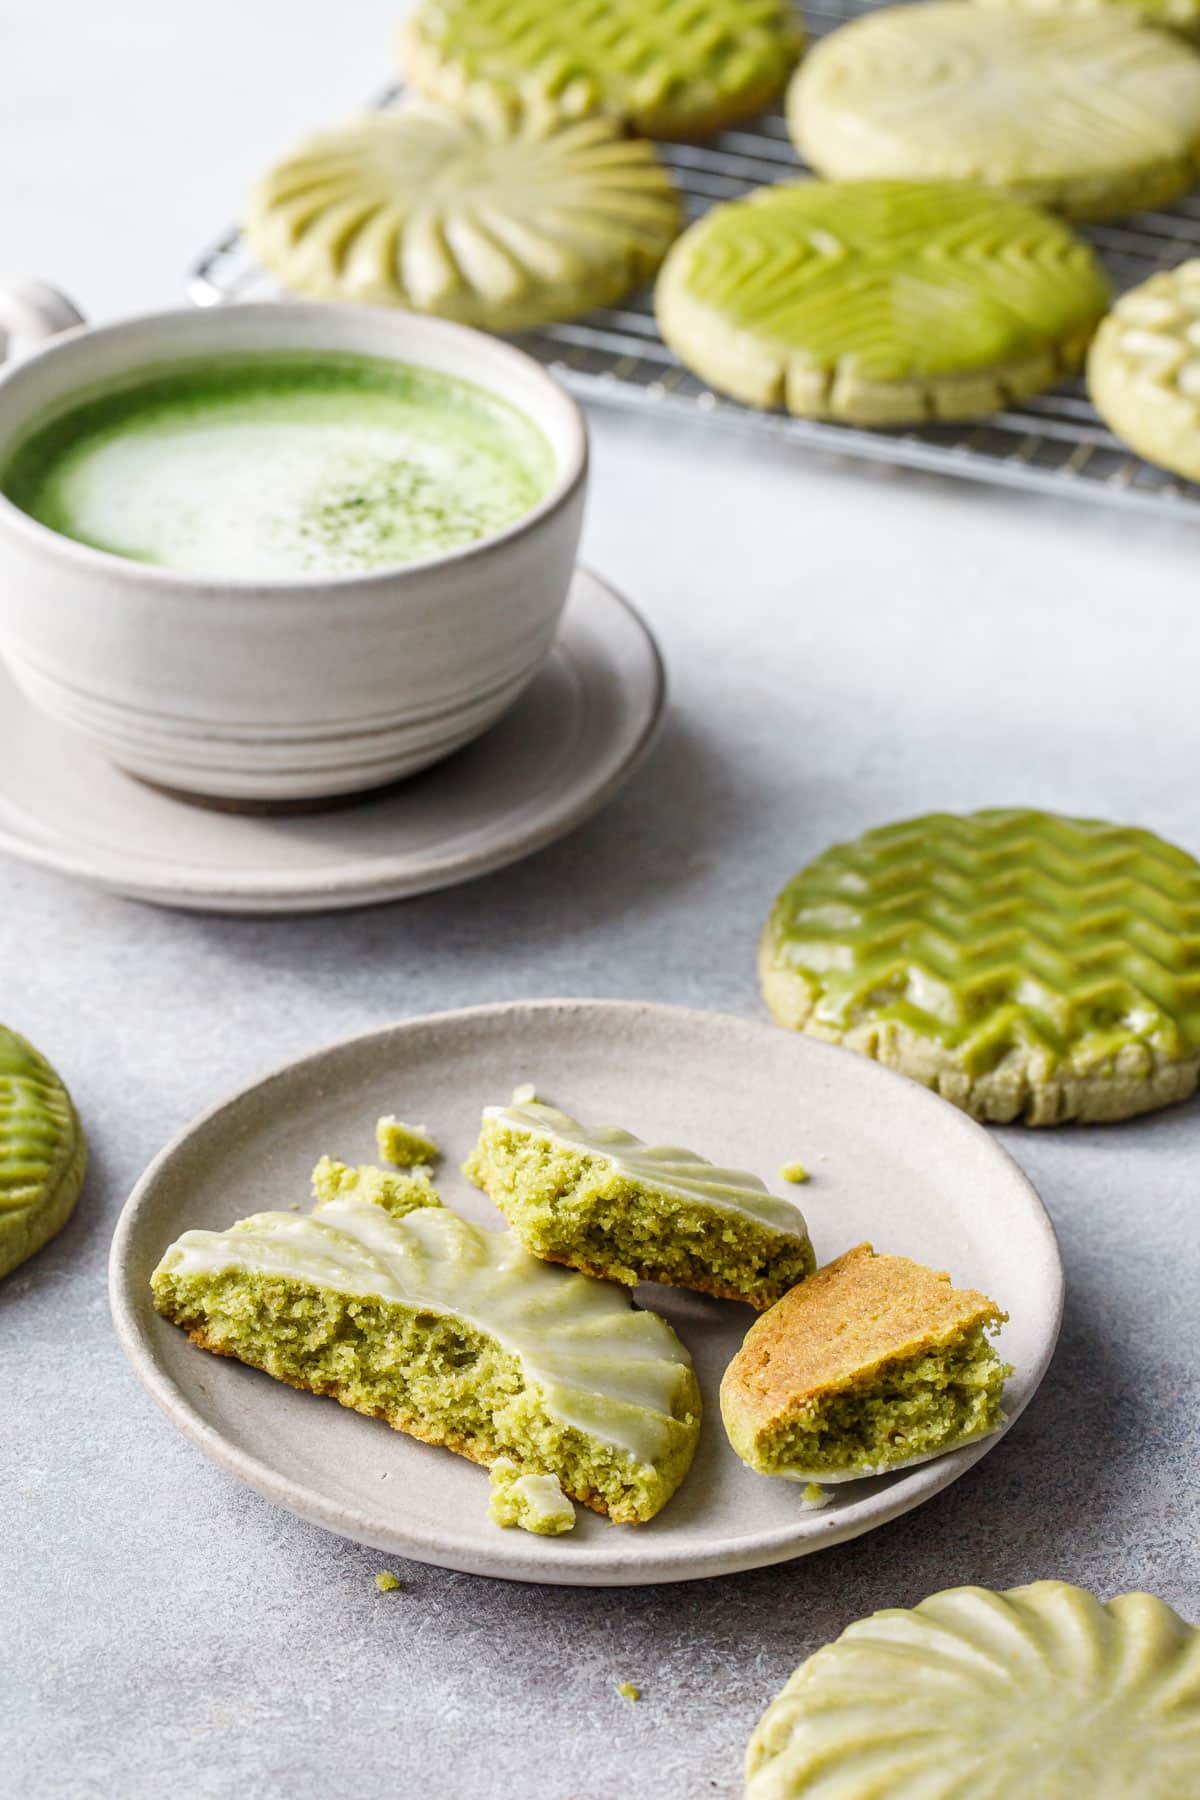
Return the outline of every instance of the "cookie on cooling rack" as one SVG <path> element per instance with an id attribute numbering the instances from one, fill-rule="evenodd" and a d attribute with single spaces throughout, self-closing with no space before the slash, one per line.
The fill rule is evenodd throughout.
<path id="1" fill-rule="evenodd" d="M 674 186 L 649 143 L 624 137 L 616 123 L 601 117 L 568 120 L 547 105 L 515 110 L 482 103 L 466 114 L 427 104 L 371 115 L 310 139 L 273 168 L 252 194 L 246 221 L 247 238 L 260 261 L 288 288 L 323 299 L 398 306 L 497 331 L 522 329 L 616 302 L 655 270 L 682 222 Z"/>
<path id="2" fill-rule="evenodd" d="M 1123 1119 L 1185 1099 L 1200 1081 L 1200 862 L 1146 830 L 1025 810 L 990 810 L 967 815 L 936 814 L 886 826 L 828 850 L 794 877 L 777 898 L 761 940 L 759 966 L 764 996 L 776 1022 L 861 1052 L 910 1076 L 980 1119 L 1036 1125 Z"/>
<path id="3" fill-rule="evenodd" d="M 1192 186 L 1200 169 L 1200 56 L 1175 36 L 1145 30 L 1135 19 L 1113 9 L 1090 15 L 1005 12 L 959 0 L 930 0 L 874 12 L 836 31 L 813 49 L 788 89 L 787 111 L 791 133 L 802 154 L 823 175 L 842 179 L 879 177 L 944 178 L 977 182 L 1075 218 L 1098 221 L 1169 203 Z"/>
<path id="4" fill-rule="evenodd" d="M 1200 39 L 1200 0 L 975 0 L 976 4 L 991 6 L 1003 12 L 1024 12 L 1046 14 L 1087 14 L 1114 9 L 1150 26 L 1166 29 L 1193 40 Z"/>
<path id="5" fill-rule="evenodd" d="M 1192 480 L 1200 481 L 1200 260 L 1192 259 L 1172 270 L 1159 273 L 1121 297 L 1098 331 L 1088 362 L 1088 383 L 1093 403 L 1111 429 L 1144 458 Z"/>
<path id="6" fill-rule="evenodd" d="M 526 104 L 532 96 L 547 97 L 572 116 L 603 110 L 643 135 L 659 138 L 700 138 L 758 111 L 781 93 L 803 41 L 791 0 L 610 0 L 606 6 L 579 0 L 423 0 L 404 27 L 401 43 L 403 69 L 411 84 L 429 97 L 456 105 L 480 95 Z"/>
<path id="7" fill-rule="evenodd" d="M 1050 385 L 1082 362 L 1088 341 L 1108 302 L 1108 286 L 1091 251 L 1064 225 L 1033 209 L 963 183 L 878 182 L 781 184 L 712 210 L 686 232 L 668 254 L 655 293 L 661 335 L 685 364 L 715 388 L 753 406 L 785 406 L 800 416 L 882 425 L 979 416 Z"/>

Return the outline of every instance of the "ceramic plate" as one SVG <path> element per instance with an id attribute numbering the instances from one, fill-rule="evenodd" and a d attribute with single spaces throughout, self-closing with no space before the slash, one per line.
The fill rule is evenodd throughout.
<path id="1" fill-rule="evenodd" d="M 652 743 L 665 701 L 664 673 L 654 637 L 632 607 L 595 576 L 580 569 L 575 576 L 559 636 L 549 661 L 509 714 L 480 739 L 432 769 L 344 808 L 293 816 L 236 814 L 205 809 L 159 793 L 118 772 L 82 739 L 46 718 L 23 697 L 0 662 L 0 850 L 125 895 L 184 908 L 249 913 L 313 911 L 395 899 L 449 886 L 503 866 L 541 848 L 589 818 L 627 779 Z"/>
<path id="2" fill-rule="evenodd" d="M 716 1161 L 750 1166 L 779 1192 L 778 1166 L 800 1157 L 814 1174 L 797 1193 L 822 1262 L 864 1239 L 948 1270 L 957 1282 L 982 1288 L 1012 1313 L 999 1344 L 1016 1370 L 1005 1391 L 1010 1424 L 1029 1402 L 1048 1366 L 1059 1328 L 1064 1282 L 1054 1231 L 1030 1183 L 986 1130 L 917 1085 L 856 1055 L 761 1024 L 674 1008 L 610 1002 L 555 1001 L 480 1008 L 414 1020 L 322 1050 L 248 1088 L 189 1127 L 151 1166 L 126 1205 L 113 1240 L 109 1291 L 118 1333 L 139 1377 L 180 1428 L 209 1456 L 273 1501 L 318 1524 L 379 1549 L 471 1573 L 566 1584 L 634 1584 L 709 1576 L 789 1559 L 861 1534 L 928 1500 L 999 1443 L 998 1435 L 906 1472 L 842 1485 L 824 1510 L 803 1510 L 797 1486 L 750 1473 L 727 1445 L 716 1404 L 720 1376 L 755 1316 L 747 1307 L 653 1286 L 638 1297 L 668 1318 L 692 1352 L 707 1408 L 699 1451 L 681 1490 L 651 1523 L 619 1528 L 582 1509 L 575 1532 L 549 1540 L 489 1524 L 487 1475 L 479 1467 L 235 1363 L 203 1353 L 153 1311 L 147 1282 L 164 1249 L 185 1227 L 220 1227 L 249 1212 L 306 1202 L 309 1170 L 320 1153 L 372 1161 L 374 1119 L 385 1111 L 428 1122 L 448 1152 L 438 1178 L 445 1202 L 489 1227 L 500 1217 L 457 1170 L 474 1142 L 481 1108 L 524 1082 L 589 1122 L 619 1122 L 647 1140 L 684 1143 Z"/>

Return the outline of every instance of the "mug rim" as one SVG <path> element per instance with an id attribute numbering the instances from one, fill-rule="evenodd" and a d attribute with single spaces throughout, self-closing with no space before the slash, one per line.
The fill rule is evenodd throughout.
<path id="1" fill-rule="evenodd" d="M 587 478 L 590 459 L 589 431 L 582 408 L 561 382 L 524 349 L 480 329 L 431 315 L 353 303 L 282 299 L 234 302 L 230 306 L 205 310 L 184 306 L 158 309 L 95 325 L 86 322 L 57 334 L 18 361 L 0 367 L 0 391 L 30 367 L 85 339 L 112 339 L 165 320 L 190 321 L 231 314 L 338 320 L 353 316 L 391 327 L 411 322 L 451 345 L 481 342 L 501 360 L 533 376 L 547 404 L 559 412 L 569 442 L 554 484 L 535 506 L 502 529 L 453 549 L 409 561 L 351 573 L 261 578 L 201 575 L 131 558 L 84 543 L 52 529 L 21 509 L 0 488 L 0 525 L 28 539 L 33 547 L 72 563 L 111 573 L 114 569 L 138 584 L 180 594 L 210 596 L 237 593 L 266 597 L 306 596 L 331 589 L 330 597 L 384 587 L 457 566 L 520 540 L 569 503 Z M 435 371 L 472 384 L 497 397 L 485 384 L 449 368 Z M 431 368 L 416 356 L 363 351 L 397 363 L 407 360 Z M 531 422 L 543 431 L 542 419 L 531 417 Z"/>

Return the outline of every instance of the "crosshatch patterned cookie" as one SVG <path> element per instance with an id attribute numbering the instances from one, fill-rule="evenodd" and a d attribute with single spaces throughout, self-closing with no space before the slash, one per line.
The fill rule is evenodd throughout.
<path id="1" fill-rule="evenodd" d="M 847 179 L 892 176 L 974 181 L 1079 219 L 1100 220 L 1170 203 L 1192 185 L 1200 168 L 1200 56 L 1177 37 L 1151 31 L 1114 9 L 1092 15 L 1007 12 L 958 0 L 932 0 L 871 13 L 838 30 L 813 49 L 790 86 L 786 108 L 793 139 L 807 160 L 825 176 Z"/>
<path id="2" fill-rule="evenodd" d="M 976 416 L 1042 389 L 1080 365 L 1096 323 L 1108 306 L 1108 285 L 1091 251 L 1065 226 L 1038 211 L 960 183 L 879 182 L 782 184 L 713 210 L 685 233 L 668 255 L 656 289 L 656 310 L 662 336 L 683 362 L 716 388 L 754 406 L 785 406 L 796 415 L 881 425 Z"/>
<path id="3" fill-rule="evenodd" d="M 1048 1579 L 1003 1592 L 965 1586 L 935 1594 L 910 1610 L 888 1609 L 856 1622 L 798 1668 L 760 1721 L 747 1747 L 745 1800 L 800 1800 L 811 1793 L 832 1800 L 884 1800 L 884 1795 L 925 1800 L 1084 1800 L 1181 1800 L 1200 1793 L 1200 1633 L 1153 1595 L 1131 1592 L 1103 1604 L 1090 1592 Z"/>
<path id="4" fill-rule="evenodd" d="M 1200 38 L 1200 0 L 975 0 L 975 4 L 988 5 L 1005 12 L 1018 11 L 1052 14 L 1087 14 L 1114 8 L 1148 25 L 1170 30 L 1193 40 Z"/>
<path id="5" fill-rule="evenodd" d="M 702 137 L 763 108 L 781 92 L 803 43 L 798 18 L 787 0 L 564 0 L 424 0 L 403 29 L 401 58 L 408 81 L 429 97 L 457 105 L 480 94 L 520 102 L 546 95 L 572 116 L 603 110 L 650 138 Z"/>
<path id="6" fill-rule="evenodd" d="M 76 1205 L 83 1183 L 87 1153 L 83 1131 L 68 1093 L 49 1063 L 20 1035 L 0 1025 L 0 1277 L 30 1257 L 62 1228 Z"/>
<path id="7" fill-rule="evenodd" d="M 517 112 L 493 103 L 460 115 L 438 106 L 416 105 L 367 117 L 313 138 L 277 165 L 253 193 L 246 222 L 248 239 L 260 260 L 285 286 L 320 298 L 403 307 L 497 330 L 517 330 L 619 300 L 655 270 L 683 221 L 674 187 L 650 144 L 623 137 L 615 124 L 601 117 L 570 121 L 545 105 Z"/>
<path id="8" fill-rule="evenodd" d="M 890 825 L 828 850 L 795 877 L 778 897 L 762 937 L 759 966 L 764 996 L 776 1023 L 842 1044 L 917 1079 L 978 1118 L 1038 1125 L 1123 1119 L 1188 1097 L 1200 1081 L 1200 863 L 1147 830 L 1024 810 L 991 810 L 968 815 L 935 814 Z"/>
<path id="9" fill-rule="evenodd" d="M 1193 259 L 1170 271 L 1158 274 L 1120 298 L 1098 333 L 1088 363 L 1088 385 L 1095 406 L 1111 429 L 1144 457 L 1190 479 L 1200 481 L 1200 260 Z"/>

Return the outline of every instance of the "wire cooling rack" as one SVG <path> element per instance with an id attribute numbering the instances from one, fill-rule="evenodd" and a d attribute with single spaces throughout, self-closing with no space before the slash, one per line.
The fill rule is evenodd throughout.
<path id="1" fill-rule="evenodd" d="M 649 289 L 618 307 L 597 310 L 584 318 L 521 334 L 515 340 L 555 372 L 581 399 L 726 427 L 832 454 L 1200 520 L 1200 485 L 1179 479 L 1133 455 L 1103 426 L 1080 380 L 1064 382 L 1053 390 L 975 423 L 936 424 L 886 431 L 807 421 L 752 409 L 717 395 L 679 364 L 657 333 Z M 777 111 L 697 145 L 662 143 L 658 147 L 682 193 L 689 218 L 765 183 L 794 179 L 805 170 L 789 140 L 783 115 Z M 1200 252 L 1200 192 L 1167 211 L 1144 213 L 1116 224 L 1084 228 L 1119 292 Z M 200 306 L 264 296 L 276 291 L 234 226 L 201 253 L 189 273 L 188 296 Z M 873 6 L 859 0 L 806 0 L 803 17 L 810 36 L 820 36 Z M 404 93 L 398 82 L 376 97 L 375 107 L 394 105 Z"/>

